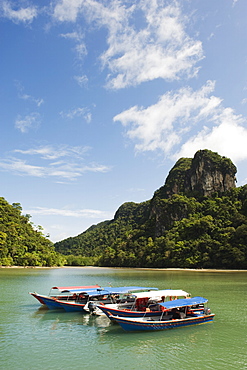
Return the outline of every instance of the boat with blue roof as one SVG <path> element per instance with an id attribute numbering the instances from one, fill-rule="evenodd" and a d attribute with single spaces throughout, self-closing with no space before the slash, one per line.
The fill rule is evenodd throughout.
<path id="1" fill-rule="evenodd" d="M 97 304 L 108 305 L 116 304 L 122 301 L 128 302 L 129 305 L 133 304 L 134 298 L 131 293 L 138 291 L 157 290 L 157 288 L 152 287 L 130 286 L 125 286 L 123 287 L 100 287 L 94 290 L 82 292 L 79 295 L 78 300 L 72 301 L 63 301 L 57 300 L 57 304 L 59 304 L 64 310 L 68 312 L 75 311 L 83 311 L 91 314 L 91 310 L 97 309 Z M 101 313 L 103 312 L 98 309 Z"/>
<path id="2" fill-rule="evenodd" d="M 40 303 L 44 305 L 50 309 L 63 309 L 68 312 L 75 311 L 79 311 L 88 312 L 87 309 L 84 309 L 88 302 L 93 302 L 93 304 L 114 304 L 121 301 L 121 299 L 128 300 L 130 305 L 134 299 L 130 294 L 137 291 L 157 290 L 157 288 L 151 287 L 132 286 L 122 287 L 102 287 L 98 285 L 93 286 L 69 287 L 52 287 L 48 297 L 37 293 L 28 293 L 38 299 Z M 120 298 L 123 296 L 125 298 Z"/>
<path id="3" fill-rule="evenodd" d="M 120 325 L 125 331 L 156 331 L 202 324 L 208 323 L 213 321 L 215 314 L 213 314 L 207 306 L 208 300 L 202 297 L 194 297 L 192 298 L 178 299 L 173 301 L 161 302 L 159 304 L 162 310 L 162 314 L 158 317 L 145 317 L 147 316 L 139 317 L 125 317 L 109 315 L 109 318 Z"/>

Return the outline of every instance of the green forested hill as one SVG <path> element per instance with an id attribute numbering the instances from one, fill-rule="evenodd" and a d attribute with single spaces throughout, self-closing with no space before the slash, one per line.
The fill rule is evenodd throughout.
<path id="1" fill-rule="evenodd" d="M 64 258 L 56 252 L 52 243 L 42 235 L 41 227 L 38 227 L 38 231 L 34 229 L 30 220 L 30 215 L 23 216 L 21 213 L 21 207 L 19 203 L 15 203 L 11 205 L 2 197 L 0 197 L 0 265 L 7 266 L 13 265 L 26 266 L 47 266 L 62 265 L 64 262 Z"/>
<path id="2" fill-rule="evenodd" d="M 235 183 L 236 168 L 230 159 L 220 156 L 216 153 L 206 150 L 196 152 L 194 159 L 182 158 L 178 161 L 170 172 L 164 185 L 155 192 L 151 200 L 138 204 L 131 202 L 123 204 L 117 211 L 113 220 L 107 221 L 94 226 L 76 237 L 67 239 L 55 244 L 56 251 L 67 255 L 72 255 L 70 261 L 76 264 L 82 256 L 92 258 L 95 264 L 106 266 L 146 267 L 215 268 L 247 269 L 247 185 L 236 188 Z"/>

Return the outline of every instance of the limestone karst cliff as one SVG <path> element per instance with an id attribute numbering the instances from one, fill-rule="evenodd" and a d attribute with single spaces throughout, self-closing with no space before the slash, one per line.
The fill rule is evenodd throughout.
<path id="1" fill-rule="evenodd" d="M 155 236 L 159 236 L 163 234 L 165 230 L 171 227 L 174 222 L 189 216 L 187 215 L 194 211 L 191 208 L 191 202 L 187 202 L 185 198 L 181 198 L 182 195 L 199 198 L 205 197 L 209 197 L 216 193 L 223 193 L 231 189 L 236 187 L 236 176 L 237 169 L 230 159 L 223 157 L 216 153 L 209 150 L 199 150 L 194 156 L 194 158 L 183 158 L 179 159 L 169 173 L 164 185 L 156 191 L 151 202 L 150 217 L 155 219 Z M 168 201 L 161 201 L 163 199 Z"/>
<path id="2" fill-rule="evenodd" d="M 164 185 L 155 194 L 162 198 L 168 198 L 175 194 L 180 194 L 182 193 L 187 195 L 202 196 L 211 196 L 213 193 L 218 192 L 222 193 L 232 188 L 236 187 L 236 177 L 235 177 L 237 170 L 235 166 L 230 159 L 223 157 L 216 153 L 208 150 L 201 150 L 195 153 L 194 158 L 183 158 L 179 159 L 170 171 Z"/>

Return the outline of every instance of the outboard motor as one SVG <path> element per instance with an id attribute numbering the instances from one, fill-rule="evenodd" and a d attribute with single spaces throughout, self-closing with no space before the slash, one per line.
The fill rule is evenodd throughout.
<path id="1" fill-rule="evenodd" d="M 204 314 L 207 315 L 211 313 L 211 310 L 208 308 L 204 308 Z"/>
<path id="2" fill-rule="evenodd" d="M 89 302 L 88 305 L 89 313 L 93 315 L 95 314 L 96 306 L 94 302 Z"/>

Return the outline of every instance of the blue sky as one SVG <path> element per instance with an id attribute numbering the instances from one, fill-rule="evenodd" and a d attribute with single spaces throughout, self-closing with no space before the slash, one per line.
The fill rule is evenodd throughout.
<path id="1" fill-rule="evenodd" d="M 232 159 L 238 169 L 237 186 L 247 184 L 246 166 L 247 162 L 247 39 L 246 24 L 247 0 L 168 0 L 143 0 L 137 1 L 97 0 L 9 1 L 0 1 L 0 65 L 1 73 L 0 96 L 1 143 L 0 148 L 0 195 L 10 203 L 21 203 L 24 214 L 31 214 L 34 225 L 41 225 L 53 242 L 77 235 L 92 225 L 113 217 L 119 206 L 127 201 L 140 202 L 150 199 L 158 188 L 163 185 L 170 169 L 180 157 L 192 157 L 198 149 L 209 149 Z"/>

